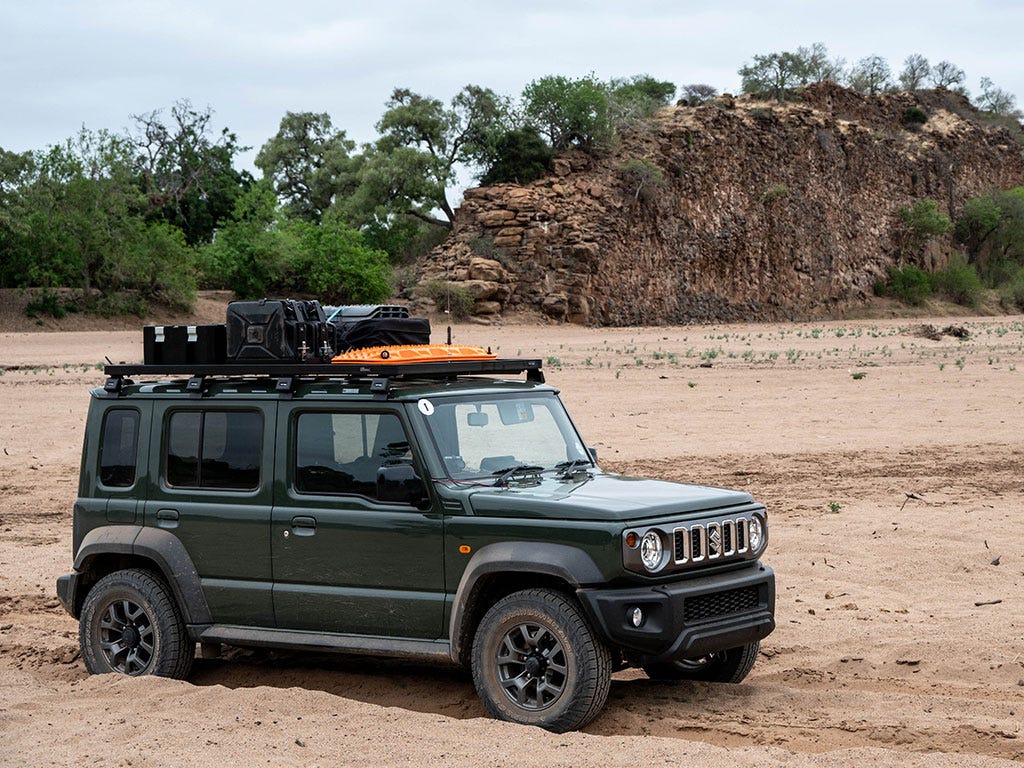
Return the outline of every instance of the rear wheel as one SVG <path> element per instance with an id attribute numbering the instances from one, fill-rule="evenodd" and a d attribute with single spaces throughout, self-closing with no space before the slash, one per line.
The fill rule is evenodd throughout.
<path id="1" fill-rule="evenodd" d="M 749 674 L 756 660 L 759 650 L 759 641 L 749 644 L 713 653 L 700 658 L 646 665 L 642 668 L 651 679 L 668 681 L 695 680 L 728 683 L 739 683 Z"/>
<path id="2" fill-rule="evenodd" d="M 91 589 L 85 599 L 80 617 L 80 642 L 85 666 L 90 673 L 97 674 L 116 672 L 132 676 L 151 675 L 185 679 L 191 669 L 196 645 L 189 637 L 177 606 L 166 584 L 150 572 L 138 568 L 113 572 L 100 579 Z"/>
<path id="3" fill-rule="evenodd" d="M 484 616 L 477 629 L 472 649 L 472 673 L 478 693 L 487 710 L 496 718 L 562 732 L 582 727 L 598 714 L 607 699 L 611 678 L 611 657 L 605 645 L 595 636 L 576 605 L 567 597 L 551 590 L 535 589 L 514 593 L 497 602 Z"/>

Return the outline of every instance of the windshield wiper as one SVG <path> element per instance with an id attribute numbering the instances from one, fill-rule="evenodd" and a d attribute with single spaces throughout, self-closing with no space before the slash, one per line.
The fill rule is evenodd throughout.
<path id="1" fill-rule="evenodd" d="M 494 485 L 499 486 L 506 485 L 513 476 L 519 474 L 537 474 L 544 470 L 544 467 L 537 465 L 518 464 L 502 469 L 498 470 L 492 473 L 496 478 Z"/>

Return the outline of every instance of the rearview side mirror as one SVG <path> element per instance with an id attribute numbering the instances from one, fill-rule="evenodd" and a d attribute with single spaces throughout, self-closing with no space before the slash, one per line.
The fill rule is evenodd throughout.
<path id="1" fill-rule="evenodd" d="M 407 463 L 386 464 L 378 468 L 376 486 L 376 498 L 381 502 L 409 504 L 420 509 L 425 509 L 429 504 L 429 498 L 424 482 L 417 474 L 414 465 Z"/>

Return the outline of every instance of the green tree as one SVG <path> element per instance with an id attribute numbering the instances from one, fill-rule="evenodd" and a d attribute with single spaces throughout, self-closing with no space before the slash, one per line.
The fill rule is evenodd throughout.
<path id="1" fill-rule="evenodd" d="M 254 162 L 265 177 L 272 181 L 276 192 L 290 214 L 307 221 L 318 222 L 336 198 L 351 195 L 358 183 L 356 172 L 359 162 L 350 156 L 356 143 L 346 138 L 345 130 L 335 130 L 327 113 L 287 112 L 282 119 L 277 133 L 262 146 Z"/>
<path id="2" fill-rule="evenodd" d="M 548 171 L 553 153 L 534 127 L 524 126 L 508 131 L 497 141 L 489 167 L 482 174 L 479 179 L 482 185 L 489 185 L 499 183 L 509 183 L 526 184 L 544 175 Z"/>
<path id="3" fill-rule="evenodd" d="M 694 83 L 681 86 L 681 92 L 682 96 L 690 106 L 699 106 L 718 95 L 718 89 L 710 85 L 702 83 Z"/>
<path id="4" fill-rule="evenodd" d="M 675 84 L 668 81 L 659 81 L 648 75 L 643 74 L 625 78 L 615 78 L 609 84 L 609 94 L 612 111 L 616 119 L 647 117 L 657 110 L 670 104 L 676 92 Z"/>
<path id="5" fill-rule="evenodd" d="M 944 88 L 951 89 L 964 84 L 966 77 L 963 69 L 960 68 L 951 62 L 944 60 L 934 66 L 931 70 L 930 78 L 933 86 L 937 88 Z"/>
<path id="6" fill-rule="evenodd" d="M 830 59 L 827 47 L 822 43 L 818 42 L 808 47 L 798 47 L 795 56 L 797 60 L 798 74 L 802 84 L 828 81 L 839 82 L 843 80 L 845 72 L 845 60 L 841 58 Z"/>
<path id="7" fill-rule="evenodd" d="M 871 55 L 858 61 L 851 71 L 849 77 L 850 87 L 859 92 L 870 95 L 876 95 L 892 89 L 891 75 L 891 69 L 883 57 L 876 55 Z"/>
<path id="8" fill-rule="evenodd" d="M 931 67 L 927 58 L 920 54 L 915 53 L 907 56 L 903 63 L 903 68 L 899 75 L 899 80 L 901 87 L 905 90 L 912 91 L 920 89 L 924 84 L 928 77 L 931 71 Z"/>
<path id="9" fill-rule="evenodd" d="M 236 135 L 225 128 L 215 134 L 211 126 L 213 113 L 211 109 L 196 110 L 187 99 L 172 105 L 168 121 L 160 110 L 133 116 L 136 128 L 127 136 L 134 149 L 133 164 L 147 199 L 146 218 L 151 221 L 165 221 L 181 229 L 188 243 L 195 244 L 211 240 L 218 224 L 230 214 L 238 197 L 252 182 L 250 175 L 233 168 L 236 155 L 250 148 L 239 145 Z"/>
<path id="10" fill-rule="evenodd" d="M 919 254 L 930 239 L 950 232 L 953 228 L 953 224 L 947 215 L 938 210 L 937 201 L 927 198 L 915 201 L 913 206 L 899 208 L 898 217 L 902 226 L 902 243 L 906 255 L 915 256 Z"/>
<path id="11" fill-rule="evenodd" d="M 377 144 L 377 154 L 394 156 L 386 164 L 417 171 L 423 176 L 404 188 L 394 199 L 407 201 L 407 212 L 426 221 L 450 228 L 455 215 L 447 198 L 447 189 L 455 182 L 457 164 L 473 165 L 479 163 L 502 133 L 508 108 L 506 102 L 489 89 L 474 85 L 467 85 L 453 98 L 448 108 L 438 99 L 422 96 L 404 88 L 395 89 L 377 128 L 383 134 Z M 444 214 L 446 220 L 438 220 L 424 211 L 437 208 Z M 375 174 L 372 161 L 367 167 Z"/>
<path id="12" fill-rule="evenodd" d="M 742 81 L 742 92 L 766 98 L 770 98 L 780 101 L 792 98 L 798 89 L 806 80 L 806 68 L 802 59 L 796 54 L 786 51 L 753 56 L 752 63 L 743 65 L 738 71 Z"/>
<path id="13" fill-rule="evenodd" d="M 1016 107 L 1016 99 L 1014 95 L 1003 89 L 997 87 L 989 77 L 982 77 L 980 81 L 981 92 L 976 101 L 977 106 L 982 110 L 997 117 L 1008 117 L 1018 120 L 1022 119 L 1022 113 Z"/>
<path id="14" fill-rule="evenodd" d="M 522 96 L 526 119 L 545 137 L 556 152 L 573 147 L 589 150 L 594 149 L 611 138 L 613 127 L 607 87 L 592 76 L 574 79 L 561 76 L 549 75 L 530 82 L 524 89 Z"/>

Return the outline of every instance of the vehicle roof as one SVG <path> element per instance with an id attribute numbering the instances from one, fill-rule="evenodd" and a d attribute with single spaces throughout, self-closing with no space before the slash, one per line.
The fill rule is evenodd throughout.
<path id="1" fill-rule="evenodd" d="M 276 379 L 266 377 L 218 378 L 205 381 L 201 401 L 236 399 L 282 399 L 371 401 L 377 398 L 369 379 L 360 379 L 321 377 L 297 380 L 290 394 L 275 390 Z M 548 385 L 520 379 L 504 379 L 476 376 L 466 376 L 447 379 L 390 379 L 387 401 L 405 401 L 428 397 L 528 393 L 555 392 L 559 391 Z M 102 386 L 91 389 L 93 398 L 122 400 L 147 399 L 171 399 L 200 400 L 196 393 L 187 391 L 187 377 L 151 381 L 125 382 L 118 393 L 107 392 Z"/>

